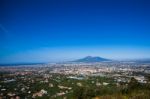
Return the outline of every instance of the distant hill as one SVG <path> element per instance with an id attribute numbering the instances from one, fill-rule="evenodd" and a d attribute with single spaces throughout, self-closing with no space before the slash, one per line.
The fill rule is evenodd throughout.
<path id="1" fill-rule="evenodd" d="M 99 57 L 97 57 L 88 56 L 86 57 L 81 59 L 77 59 L 77 60 L 71 62 L 98 62 L 107 61 L 111 61 L 111 60 Z"/>
<path id="2" fill-rule="evenodd" d="M 135 60 L 135 62 L 140 63 L 150 63 L 150 59 L 138 59 L 140 60 Z"/>

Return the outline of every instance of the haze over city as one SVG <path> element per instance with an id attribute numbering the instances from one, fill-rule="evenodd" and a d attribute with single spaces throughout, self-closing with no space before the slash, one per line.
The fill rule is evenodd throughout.
<path id="1" fill-rule="evenodd" d="M 0 63 L 19 63 L 23 62 L 27 63 L 34 62 L 51 62 L 68 61 L 80 58 L 91 55 L 92 56 L 98 56 L 110 59 L 118 60 L 127 59 L 141 59 L 150 58 L 150 7 L 150 2 L 147 0 L 42 0 L 4 0 L 0 0 L 0 9 L 1 13 L 0 18 Z"/>

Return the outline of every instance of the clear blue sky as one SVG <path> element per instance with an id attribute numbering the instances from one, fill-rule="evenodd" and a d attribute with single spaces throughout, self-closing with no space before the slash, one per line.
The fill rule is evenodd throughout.
<path id="1" fill-rule="evenodd" d="M 6 63 L 29 62 L 41 62 L 62 61 L 74 59 L 82 57 L 89 55 L 98 56 L 114 59 L 119 59 L 150 58 L 150 0 L 0 0 L 0 63 Z"/>

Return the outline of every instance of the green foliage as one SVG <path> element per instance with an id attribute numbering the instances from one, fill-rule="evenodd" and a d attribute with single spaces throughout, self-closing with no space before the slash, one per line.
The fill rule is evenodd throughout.
<path id="1" fill-rule="evenodd" d="M 135 78 L 131 78 L 130 82 L 129 83 L 125 82 L 127 83 L 120 82 L 119 86 L 116 85 L 116 83 L 113 78 L 102 77 L 96 76 L 98 77 L 93 76 L 83 77 L 85 78 L 81 80 L 73 79 L 68 78 L 68 75 L 52 74 L 52 78 L 49 78 L 47 83 L 43 82 L 41 82 L 45 80 L 40 76 L 32 76 L 32 80 L 34 80 L 34 84 L 30 81 L 24 80 L 19 77 L 19 76 L 15 78 L 19 79 L 15 82 L 6 83 L 0 82 L 0 85 L 7 89 L 8 90 L 4 93 L 5 97 L 7 95 L 7 91 L 14 92 L 15 92 L 14 88 L 17 88 L 17 96 L 18 94 L 21 98 L 25 98 L 26 97 L 28 99 L 32 98 L 33 93 L 39 92 L 42 88 L 43 89 L 47 91 L 47 94 L 46 94 L 41 97 L 36 97 L 36 99 L 62 99 L 65 97 L 68 99 L 150 99 L 150 83 L 142 84 L 138 82 Z M 31 88 L 29 89 L 24 92 L 21 91 L 21 87 L 25 87 L 26 89 L 27 85 Z M 60 92 L 66 92 L 64 95 L 53 97 L 54 96 Z M 72 89 L 62 89 L 57 86 L 63 86 L 71 88 Z M 101 83 L 100 87 L 96 85 L 97 81 L 99 83 Z M 103 85 L 103 81 L 104 82 L 110 83 L 107 85 Z M 82 85 L 83 86 L 78 86 L 77 83 L 81 83 Z M 49 84 L 53 84 L 53 87 L 49 87 Z M 31 94 L 26 93 L 30 90 L 31 92 Z M 27 77 L 30 78 L 30 76 Z M 73 76 L 75 75 L 70 75 Z"/>
<path id="2" fill-rule="evenodd" d="M 138 83 L 138 81 L 133 77 L 132 77 L 128 85 L 129 85 L 128 88 L 129 86 L 129 90 L 131 90 L 136 89 L 140 87 L 140 83 Z"/>

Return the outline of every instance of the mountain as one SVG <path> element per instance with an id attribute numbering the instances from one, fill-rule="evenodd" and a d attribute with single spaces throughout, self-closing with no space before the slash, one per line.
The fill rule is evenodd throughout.
<path id="1" fill-rule="evenodd" d="M 87 57 L 80 59 L 78 59 L 72 62 L 98 62 L 107 61 L 111 61 L 111 60 L 99 57 L 97 57 L 87 56 Z"/>
<path id="2" fill-rule="evenodd" d="M 139 59 L 135 60 L 135 62 L 140 63 L 150 63 L 150 59 Z"/>

